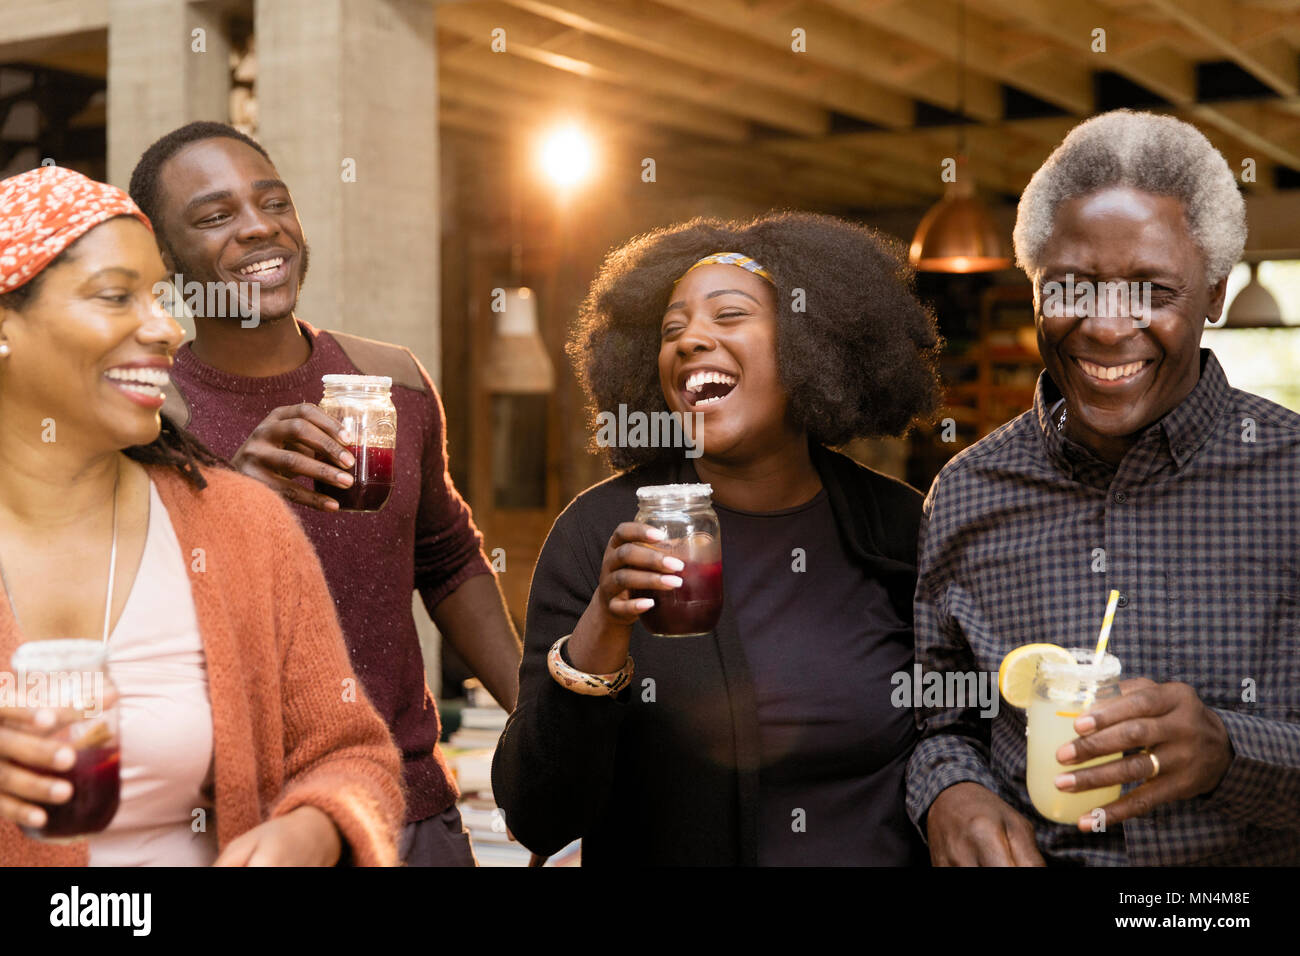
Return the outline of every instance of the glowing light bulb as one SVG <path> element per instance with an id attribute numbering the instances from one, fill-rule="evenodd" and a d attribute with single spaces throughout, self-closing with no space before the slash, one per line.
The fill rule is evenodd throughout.
<path id="1" fill-rule="evenodd" d="M 544 173 L 558 186 L 570 187 L 588 177 L 593 165 L 593 150 L 591 142 L 582 130 L 575 126 L 566 126 L 551 131 L 543 138 L 539 151 L 540 164 Z"/>

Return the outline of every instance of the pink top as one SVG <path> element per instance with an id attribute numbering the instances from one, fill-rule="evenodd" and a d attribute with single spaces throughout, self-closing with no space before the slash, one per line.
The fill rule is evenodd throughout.
<path id="1" fill-rule="evenodd" d="M 108 670 L 120 693 L 121 777 L 121 807 L 109 827 L 89 840 L 91 866 L 208 865 L 216 858 L 216 824 L 212 809 L 213 724 L 205 657 L 187 567 L 166 509 L 151 479 L 149 524 L 141 565 L 121 617 L 109 637 Z"/>
<path id="2" fill-rule="evenodd" d="M 173 465 L 146 464 L 180 546 L 203 641 L 216 757 L 215 820 L 218 845 L 223 848 L 266 821 L 281 819 L 304 805 L 319 808 L 335 822 L 357 866 L 393 866 L 397 861 L 397 837 L 405 813 L 399 752 L 383 721 L 362 690 L 350 661 L 320 562 L 287 504 L 276 492 L 252 478 L 218 466 L 201 469 L 208 486 L 200 492 Z M 17 824 L 0 819 L 0 866 L 85 866 L 89 856 L 88 840 L 56 844 L 25 838 Z M 0 669 L 7 669 L 23 638 L 4 590 L 0 587 Z"/>

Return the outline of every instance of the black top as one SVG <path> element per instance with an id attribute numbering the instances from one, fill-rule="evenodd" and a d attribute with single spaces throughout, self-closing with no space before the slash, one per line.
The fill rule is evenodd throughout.
<path id="1" fill-rule="evenodd" d="M 758 864 L 759 856 L 760 735 L 757 702 L 733 601 L 726 599 L 716 632 L 696 639 L 655 639 L 638 623 L 633 626 L 631 644 L 636 674 L 618 698 L 584 696 L 560 687 L 547 673 L 546 652 L 558 638 L 572 632 L 597 587 L 601 558 L 615 525 L 636 516 L 635 489 L 643 485 L 698 481 L 689 459 L 647 466 L 610 478 L 579 495 L 557 519 L 542 550 L 530 590 L 519 703 L 506 725 L 493 762 L 493 792 L 513 834 L 530 850 L 549 855 L 582 836 L 584 865 L 671 864 Z M 815 446 L 811 450 L 844 547 L 854 563 L 883 583 L 892 611 L 910 628 L 921 495 L 905 484 L 861 466 L 843 456 Z"/>
<path id="2" fill-rule="evenodd" d="M 755 694 L 759 732 L 759 865 L 908 865 L 928 861 L 928 853 L 905 811 L 905 768 L 917 736 L 911 709 L 891 707 L 892 673 L 910 673 L 914 650 L 912 630 L 892 608 L 885 586 L 868 570 L 855 563 L 838 532 L 828 497 L 824 489 L 803 506 L 759 515 L 715 505 L 722 531 L 724 594 L 733 605 Z"/>

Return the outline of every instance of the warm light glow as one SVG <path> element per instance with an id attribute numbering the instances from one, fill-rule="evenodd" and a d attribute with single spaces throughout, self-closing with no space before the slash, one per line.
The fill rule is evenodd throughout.
<path id="1" fill-rule="evenodd" d="M 570 187 L 587 178 L 593 166 L 593 148 L 590 139 L 579 127 L 571 125 L 555 129 L 544 135 L 539 150 L 539 159 L 542 170 L 555 185 L 562 187 Z"/>

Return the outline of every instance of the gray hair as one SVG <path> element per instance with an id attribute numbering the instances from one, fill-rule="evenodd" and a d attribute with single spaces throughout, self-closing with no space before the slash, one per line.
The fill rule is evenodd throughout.
<path id="1" fill-rule="evenodd" d="M 1241 255 L 1246 239 L 1245 203 L 1226 160 L 1196 127 L 1169 116 L 1117 109 L 1094 117 L 1074 127 L 1031 179 L 1020 199 L 1013 236 L 1017 264 L 1033 279 L 1039 270 L 1041 253 L 1052 234 L 1059 203 L 1110 186 L 1121 185 L 1180 200 L 1192 237 L 1202 252 L 1208 281 L 1212 284 L 1225 277 Z"/>

